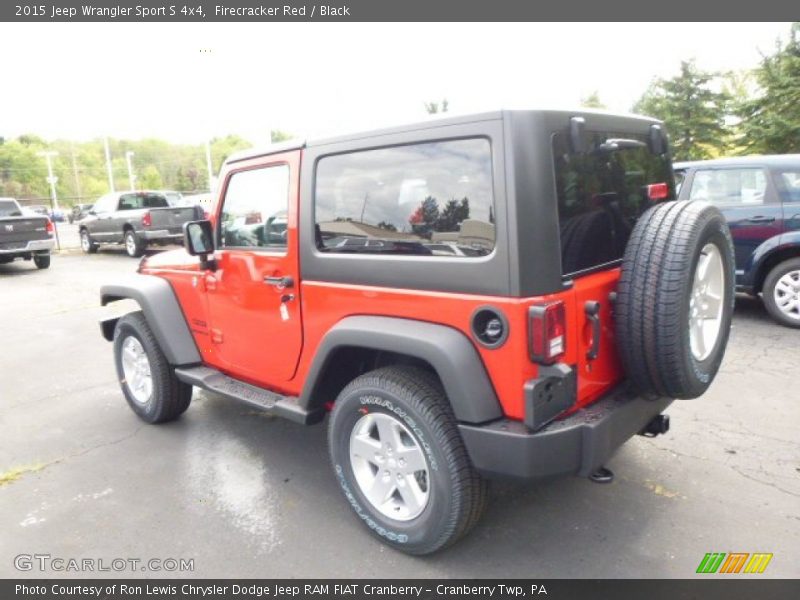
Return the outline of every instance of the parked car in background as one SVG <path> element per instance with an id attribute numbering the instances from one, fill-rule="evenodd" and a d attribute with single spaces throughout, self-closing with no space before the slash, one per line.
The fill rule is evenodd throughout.
<path id="1" fill-rule="evenodd" d="M 141 257 L 149 244 L 181 243 L 183 236 L 183 224 L 194 219 L 203 217 L 202 210 L 194 207 L 186 207 L 172 206 L 164 192 L 156 191 L 138 191 L 134 192 L 116 192 L 107 194 L 99 199 L 80 223 L 79 232 L 82 250 L 86 253 L 96 253 L 100 244 L 124 244 L 127 254 L 132 257 Z"/>
<path id="2" fill-rule="evenodd" d="M 46 216 L 49 218 L 49 214 L 50 210 L 48 206 L 44 205 L 30 205 L 24 208 L 28 209 L 27 210 L 39 215 Z"/>
<path id="3" fill-rule="evenodd" d="M 201 194 L 183 195 L 177 200 L 173 202 L 173 206 L 200 206 L 204 212 L 205 217 L 206 219 L 212 210 L 213 196 L 211 193 L 199 193 Z"/>
<path id="4" fill-rule="evenodd" d="M 674 169 L 681 199 L 708 201 L 718 207 L 726 217 L 734 240 L 737 290 L 756 296 L 761 294 L 766 309 L 775 320 L 784 325 L 800 328 L 800 155 L 775 155 L 718 159 L 706 161 L 674 163 Z"/>
<path id="5" fill-rule="evenodd" d="M 63 222 L 67 220 L 65 211 L 61 209 L 49 209 L 47 214 L 51 221 L 56 222 Z"/>
<path id="6" fill-rule="evenodd" d="M 170 190 L 156 190 L 155 193 L 161 194 L 165 196 L 170 206 L 184 206 L 182 200 L 184 196 L 182 192 Z"/>
<path id="7" fill-rule="evenodd" d="M 93 208 L 94 204 L 81 203 L 73 206 L 71 210 L 68 214 L 69 223 L 72 223 L 76 221 L 79 221 L 84 218 L 88 215 L 90 210 Z"/>
<path id="8" fill-rule="evenodd" d="M 23 209 L 14 198 L 0 198 L 0 264 L 9 263 L 16 259 L 33 260 L 37 268 L 46 270 L 50 265 L 50 253 L 54 245 L 53 235 L 55 230 L 52 223 L 48 218 L 28 209 Z"/>

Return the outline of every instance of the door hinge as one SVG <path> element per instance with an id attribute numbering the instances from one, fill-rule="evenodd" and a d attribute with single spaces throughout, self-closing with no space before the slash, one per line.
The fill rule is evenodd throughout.
<path id="1" fill-rule="evenodd" d="M 215 344 L 223 344 L 223 335 L 221 330 L 212 328 L 210 332 L 211 334 L 211 342 Z"/>

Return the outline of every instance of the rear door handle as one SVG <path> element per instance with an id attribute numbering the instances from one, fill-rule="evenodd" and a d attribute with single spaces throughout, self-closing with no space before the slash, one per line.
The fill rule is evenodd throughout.
<path id="1" fill-rule="evenodd" d="M 760 223 L 773 222 L 775 221 L 775 217 L 774 217 L 759 215 L 746 219 L 749 220 L 747 221 Z"/>
<path id="2" fill-rule="evenodd" d="M 585 302 L 584 308 L 587 318 L 590 322 L 592 327 L 592 342 L 590 347 L 586 354 L 587 360 L 594 360 L 598 356 L 600 347 L 601 327 L 599 314 L 600 308 L 600 302 L 598 301 L 590 300 Z"/>

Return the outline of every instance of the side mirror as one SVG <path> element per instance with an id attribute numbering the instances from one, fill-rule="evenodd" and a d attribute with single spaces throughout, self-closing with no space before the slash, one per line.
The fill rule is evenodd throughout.
<path id="1" fill-rule="evenodd" d="M 193 256 L 199 256 L 202 269 L 215 269 L 216 265 L 213 260 L 208 261 L 208 255 L 214 252 L 213 231 L 211 222 L 207 220 L 201 220 L 188 222 L 184 224 L 184 245 L 187 252 Z"/>
<path id="2" fill-rule="evenodd" d="M 98 215 L 97 214 L 97 213 L 94 209 L 90 209 L 87 214 L 94 216 Z"/>

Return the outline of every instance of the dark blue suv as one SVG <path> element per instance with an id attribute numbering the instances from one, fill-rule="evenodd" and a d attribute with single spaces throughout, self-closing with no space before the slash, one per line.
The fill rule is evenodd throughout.
<path id="1" fill-rule="evenodd" d="M 754 295 L 761 293 L 765 306 L 772 317 L 783 325 L 800 328 L 800 155 L 777 155 L 718 159 L 706 161 L 674 163 L 674 169 L 679 199 L 705 200 L 717 206 L 726 217 L 734 240 L 737 290 Z"/>

